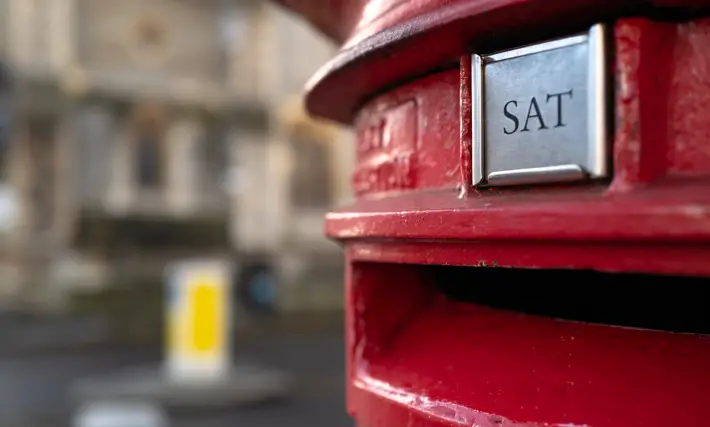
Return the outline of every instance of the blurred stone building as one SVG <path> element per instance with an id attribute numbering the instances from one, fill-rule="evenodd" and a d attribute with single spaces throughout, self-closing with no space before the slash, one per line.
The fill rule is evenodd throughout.
<path id="1" fill-rule="evenodd" d="M 239 281 L 246 286 L 270 281 L 278 283 L 278 305 L 285 310 L 298 310 L 305 307 L 343 307 L 343 255 L 337 246 L 324 238 L 323 215 L 334 206 L 345 204 L 351 198 L 350 185 L 351 168 L 354 163 L 354 139 L 352 134 L 330 124 L 309 119 L 302 106 L 303 87 L 306 82 L 335 52 L 335 46 L 311 28 L 301 19 L 268 2 L 264 2 L 260 21 L 264 27 L 264 36 L 258 42 L 264 50 L 263 61 L 259 67 L 269 94 L 270 128 L 266 142 L 258 134 L 240 141 L 234 163 L 239 177 L 245 177 L 235 189 L 233 200 L 232 238 L 243 267 Z"/>
<path id="2" fill-rule="evenodd" d="M 310 304 L 288 296 L 291 283 L 320 281 L 303 278 L 325 269 L 329 278 L 340 275 L 337 263 L 312 262 L 338 250 L 322 238 L 322 216 L 329 206 L 347 199 L 349 136 L 338 129 L 308 120 L 296 99 L 306 78 L 332 53 L 332 47 L 291 16 L 264 2 L 251 0 L 0 0 L 0 50 L 15 76 L 13 135 L 2 159 L 2 185 L 0 189 L 0 219 L 2 230 L 2 289 L 6 294 L 47 295 L 68 288 L 160 283 L 164 266 L 175 259 L 223 255 L 239 262 L 242 281 L 250 282 L 256 274 L 278 283 L 276 299 L 284 306 Z"/>

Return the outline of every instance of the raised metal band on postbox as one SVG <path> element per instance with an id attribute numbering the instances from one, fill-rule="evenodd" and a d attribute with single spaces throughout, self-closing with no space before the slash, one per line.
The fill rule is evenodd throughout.
<path id="1" fill-rule="evenodd" d="M 488 55 L 472 55 L 473 103 L 473 185 L 495 186 L 572 181 L 604 177 L 608 175 L 606 53 L 604 27 L 600 24 L 592 27 L 587 33 Z"/>

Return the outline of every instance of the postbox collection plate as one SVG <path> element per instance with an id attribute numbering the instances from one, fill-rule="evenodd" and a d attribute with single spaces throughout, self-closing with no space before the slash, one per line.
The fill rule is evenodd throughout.
<path id="1" fill-rule="evenodd" d="M 488 55 L 472 55 L 473 119 L 473 184 L 483 186 L 518 185 L 580 180 L 605 177 L 608 173 L 608 143 L 605 27 L 599 23 L 585 33 Z"/>

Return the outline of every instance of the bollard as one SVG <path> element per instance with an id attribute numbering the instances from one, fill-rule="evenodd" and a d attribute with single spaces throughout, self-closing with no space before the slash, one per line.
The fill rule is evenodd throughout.
<path id="1" fill-rule="evenodd" d="M 233 336 L 230 325 L 232 302 L 231 294 L 232 268 L 228 263 L 219 261 L 180 262 L 168 269 L 166 301 L 166 375 L 172 381 L 216 382 L 230 374 L 231 362 L 231 341 Z"/>
<path id="2" fill-rule="evenodd" d="M 151 367 L 134 367 L 101 377 L 81 379 L 74 384 L 71 391 L 76 407 L 73 423 L 76 427 L 91 427 L 99 425 L 128 425 L 134 422 L 147 427 L 163 427 L 175 410 L 185 413 L 196 413 L 206 422 L 220 414 L 201 411 L 205 409 L 242 407 L 270 401 L 277 401 L 290 395 L 293 380 L 289 373 L 234 359 L 232 352 L 233 335 L 231 329 L 233 302 L 231 291 L 233 274 L 231 263 L 222 260 L 207 259 L 176 262 L 166 269 L 166 324 L 165 357 L 162 369 Z"/>

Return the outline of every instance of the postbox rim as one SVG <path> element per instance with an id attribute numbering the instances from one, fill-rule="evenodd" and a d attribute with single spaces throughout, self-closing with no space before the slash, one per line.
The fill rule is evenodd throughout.
<path id="1" fill-rule="evenodd" d="M 338 41 L 348 39 L 335 56 L 317 71 L 306 85 L 305 105 L 310 114 L 345 124 L 352 124 L 360 107 L 370 99 L 388 88 L 401 84 L 428 73 L 457 67 L 462 56 L 484 53 L 561 36 L 586 29 L 597 23 L 612 20 L 629 11 L 629 6 L 642 5 L 642 0 L 581 0 L 574 2 L 558 2 L 542 0 L 462 1 L 448 4 L 399 21 L 366 37 L 361 36 L 369 31 L 367 27 L 354 22 L 340 21 L 344 25 L 338 33 L 306 9 L 297 7 L 299 0 L 275 0 L 303 16 L 321 32 Z M 657 7 L 691 8 L 710 4 L 710 0 L 655 0 L 651 3 Z M 393 65 L 392 58 L 397 58 L 397 63 Z M 366 6 L 367 2 L 361 2 L 360 7 Z M 355 33 L 345 34 L 355 28 Z"/>

